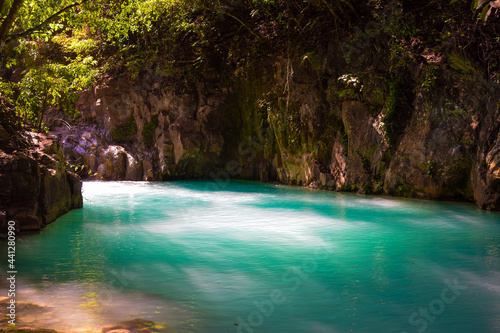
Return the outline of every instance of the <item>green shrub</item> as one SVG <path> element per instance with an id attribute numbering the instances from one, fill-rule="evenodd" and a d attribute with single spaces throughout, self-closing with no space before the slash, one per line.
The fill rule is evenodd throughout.
<path id="1" fill-rule="evenodd" d="M 433 160 L 428 160 L 425 165 L 425 174 L 431 178 L 435 177 L 437 173 L 437 169 L 436 162 Z"/>
<path id="2" fill-rule="evenodd" d="M 134 116 L 130 116 L 125 124 L 116 128 L 112 130 L 111 134 L 113 140 L 118 142 L 127 140 L 128 139 L 137 134 L 137 126 L 135 122 Z"/>

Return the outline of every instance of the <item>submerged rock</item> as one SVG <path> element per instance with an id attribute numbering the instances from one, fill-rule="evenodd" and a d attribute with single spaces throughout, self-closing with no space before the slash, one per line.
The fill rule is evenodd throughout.
<path id="1" fill-rule="evenodd" d="M 150 333 L 165 332 L 162 330 L 157 329 L 154 322 L 142 319 L 134 319 L 129 321 L 125 321 L 112 325 L 107 326 L 102 329 L 101 333 Z"/>

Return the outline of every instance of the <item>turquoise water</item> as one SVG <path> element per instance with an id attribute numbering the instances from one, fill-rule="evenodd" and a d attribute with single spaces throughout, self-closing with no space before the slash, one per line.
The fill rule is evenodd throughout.
<path id="1" fill-rule="evenodd" d="M 183 181 L 166 183 L 94 182 L 84 183 L 84 209 L 72 211 L 39 233 L 23 236 L 18 240 L 17 253 L 19 298 L 50 305 L 59 317 L 32 319 L 35 324 L 66 331 L 86 331 L 113 322 L 141 317 L 153 320 L 170 332 L 316 332 L 320 333 L 361 332 L 500 332 L 500 214 L 481 211 L 468 204 L 442 203 L 332 193 L 287 186 L 233 181 L 223 185 L 208 181 Z"/>

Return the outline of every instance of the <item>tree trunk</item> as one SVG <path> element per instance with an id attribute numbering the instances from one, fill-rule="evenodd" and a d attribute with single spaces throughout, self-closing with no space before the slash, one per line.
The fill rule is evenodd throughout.
<path id="1" fill-rule="evenodd" d="M 42 124 L 42 122 L 45 111 L 48 106 L 47 105 L 46 106 L 48 97 L 46 95 L 43 101 L 41 106 L 40 117 L 39 122 L 37 126 L 37 130 L 40 132 Z"/>
<path id="2" fill-rule="evenodd" d="M 0 14 L 2 11 L 3 7 L 5 3 L 5 0 L 0 0 Z"/>
<path id="3" fill-rule="evenodd" d="M 6 17 L 2 23 L 0 27 L 0 52 L 3 50 L 7 37 L 8 32 L 11 28 L 15 20 L 17 14 L 24 0 L 14 0 L 12 5 Z M 0 0 L 3 4 L 4 0 Z"/>

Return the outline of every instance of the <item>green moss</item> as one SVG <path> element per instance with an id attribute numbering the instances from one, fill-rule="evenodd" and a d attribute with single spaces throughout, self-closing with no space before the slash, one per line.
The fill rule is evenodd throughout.
<path id="1" fill-rule="evenodd" d="M 368 183 L 364 183 L 362 187 L 364 193 L 367 194 L 372 194 L 374 192 L 373 185 L 371 182 L 366 182 Z"/>
<path id="2" fill-rule="evenodd" d="M 411 95 L 411 85 L 405 84 L 402 77 L 392 76 L 388 81 L 389 93 L 385 101 L 384 110 L 385 115 L 382 120 L 384 124 L 385 136 L 390 146 L 395 146 L 399 137 L 403 131 L 406 123 L 410 117 L 411 103 L 407 95 Z"/>
<path id="3" fill-rule="evenodd" d="M 395 128 L 397 125 L 395 122 L 395 117 L 397 110 L 398 104 L 400 104 L 400 98 L 399 87 L 398 83 L 394 81 L 389 81 L 389 94 L 386 99 L 384 107 L 385 113 L 383 120 L 386 138 L 391 146 L 395 143 Z"/>
<path id="4" fill-rule="evenodd" d="M 209 173 L 212 169 L 216 175 L 217 171 L 218 158 L 215 154 L 211 154 L 204 152 L 199 149 L 191 149 L 183 154 L 177 163 L 174 169 L 168 170 L 168 174 L 164 174 L 160 175 L 162 180 L 177 179 L 192 179 L 205 178 L 209 177 Z"/>
<path id="5" fill-rule="evenodd" d="M 372 145 L 366 149 L 365 154 L 364 154 L 368 160 L 372 161 L 378 148 L 378 145 Z"/>
<path id="6" fill-rule="evenodd" d="M 365 148 L 364 151 L 361 156 L 362 164 L 363 162 L 363 167 L 366 172 L 371 173 L 373 169 L 372 162 L 378 147 L 377 145 L 372 145 Z"/>
<path id="7" fill-rule="evenodd" d="M 134 116 L 130 116 L 127 120 L 125 124 L 116 128 L 112 130 L 111 134 L 114 141 L 124 141 L 131 138 L 133 136 L 137 134 L 137 126 L 135 122 Z"/>
<path id="8" fill-rule="evenodd" d="M 470 160 L 466 157 L 462 155 L 459 155 L 452 160 L 449 166 L 449 171 L 452 175 L 457 176 L 464 175 L 462 174 L 467 173 L 470 169 L 471 164 Z"/>
<path id="9" fill-rule="evenodd" d="M 454 52 L 449 57 L 449 63 L 452 68 L 457 71 L 463 74 L 472 74 L 476 71 L 470 60 L 464 58 L 460 55 L 459 54 Z"/>
<path id="10" fill-rule="evenodd" d="M 342 185 L 339 190 L 343 192 L 357 192 L 358 189 L 356 184 L 351 184 L 349 185 Z"/>
<path id="11" fill-rule="evenodd" d="M 224 147 L 222 151 L 224 155 L 241 158 L 240 163 L 244 164 L 248 163 L 249 152 L 254 151 L 252 159 L 259 160 L 272 155 L 276 146 L 274 132 L 279 133 L 283 131 L 278 120 L 278 98 L 276 93 L 271 91 L 265 92 L 262 83 L 262 77 L 259 73 L 259 69 L 255 68 L 248 68 L 244 71 L 227 83 L 233 84 L 234 94 L 230 104 L 227 109 L 228 111 L 224 119 Z M 275 138 L 279 141 L 282 138 Z"/>
<path id="12" fill-rule="evenodd" d="M 282 148 L 285 152 L 293 154 L 298 154 L 302 152 L 307 151 L 308 139 L 303 129 L 303 125 L 300 118 L 299 106 L 295 103 L 289 103 L 289 106 L 283 105 L 273 110 L 275 116 L 274 119 L 274 126 L 279 129 L 277 135 L 282 144 Z"/>
<path id="13" fill-rule="evenodd" d="M 449 180 L 450 185 L 460 188 L 465 187 L 469 178 L 470 172 L 472 165 L 472 161 L 467 157 L 463 155 L 459 155 L 450 160 L 442 172 L 450 178 L 450 182 Z"/>
<path id="14" fill-rule="evenodd" d="M 143 140 L 143 142 L 148 148 L 153 146 L 154 142 L 154 133 L 156 129 L 158 126 L 158 115 L 157 115 L 152 118 L 150 122 L 146 123 L 143 128 L 141 133 Z"/>
<path id="15" fill-rule="evenodd" d="M 414 187 L 408 184 L 398 183 L 394 189 L 392 189 L 393 194 L 397 196 L 408 197 L 414 197 L 415 195 L 415 191 Z"/>
<path id="16" fill-rule="evenodd" d="M 441 66 L 436 65 L 432 65 L 425 68 L 425 77 L 423 83 L 420 85 L 427 94 L 432 94 L 438 85 L 439 82 L 442 76 L 442 70 Z"/>
<path id="17" fill-rule="evenodd" d="M 370 172 L 371 170 L 371 164 L 367 157 L 363 156 L 361 159 L 362 161 L 363 167 L 365 171 Z"/>
<path id="18" fill-rule="evenodd" d="M 337 90 L 335 92 L 339 99 L 344 100 L 358 100 L 362 99 L 360 97 L 359 91 L 354 88 L 350 87 L 346 87 L 348 88 Z"/>

